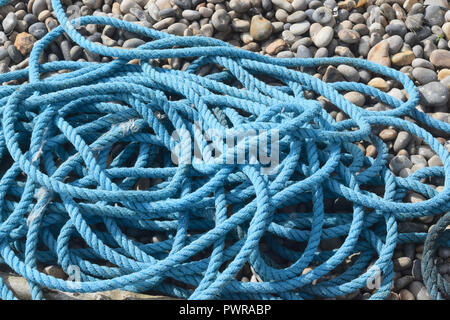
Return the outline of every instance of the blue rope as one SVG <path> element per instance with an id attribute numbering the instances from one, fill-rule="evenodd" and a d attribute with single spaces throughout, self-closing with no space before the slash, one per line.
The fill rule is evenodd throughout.
<path id="1" fill-rule="evenodd" d="M 418 94 L 413 82 L 401 72 L 367 61 L 347 58 L 277 59 L 241 50 L 219 40 L 202 37 L 177 37 L 113 18 L 90 16 L 68 21 L 60 1 L 51 0 L 60 25 L 35 44 L 30 56 L 29 68 L 0 75 L 0 83 L 15 81 L 0 87 L 0 155 L 4 169 L 0 181 L 0 261 L 29 281 L 33 299 L 43 299 L 43 287 L 69 292 L 94 292 L 118 288 L 138 292 L 152 291 L 177 297 L 197 299 L 304 299 L 341 296 L 365 287 L 376 276 L 381 274 L 381 282 L 370 299 L 385 299 L 393 283 L 393 251 L 397 244 L 425 241 L 426 233 L 399 233 L 396 226 L 399 221 L 443 213 L 449 210 L 450 154 L 428 131 L 400 117 L 406 116 L 446 134 L 450 133 L 450 124 L 438 121 L 417 110 Z M 279 165 L 276 171 L 265 175 L 262 163 L 227 165 L 211 162 L 171 163 L 171 152 L 178 144 L 173 132 L 186 132 L 194 138 L 204 159 L 211 159 L 206 138 L 199 130 L 199 126 L 204 130 L 214 129 L 222 135 L 253 130 L 276 130 L 279 134 Z M 395 176 L 386 168 L 388 149 L 382 141 L 371 133 L 371 127 L 379 125 L 396 127 L 420 138 L 433 149 L 443 162 L 443 167 L 424 168 L 405 178 Z M 346 63 L 391 78 L 402 84 L 409 97 L 406 103 L 363 83 L 326 83 L 298 69 Z M 149 37 L 152 41 L 132 50 L 107 47 L 87 41 L 76 28 L 88 24 L 108 25 Z M 39 55 L 64 32 L 81 47 L 100 55 L 117 58 L 108 63 L 56 62 L 39 65 Z M 376 112 L 364 110 L 344 99 L 341 93 L 352 90 L 369 95 L 390 106 L 389 110 Z M 186 71 L 170 70 L 153 66 L 152 59 L 178 58 L 193 60 Z M 350 118 L 338 123 L 307 92 L 323 96 Z M 71 278 L 65 281 L 40 272 L 42 265 L 59 265 Z M 376 158 L 366 157 L 354 143 L 361 141 L 371 142 L 378 149 Z M 259 275 L 260 282 L 240 282 L 235 277 L 250 266 Z M 328 213 L 325 204 L 337 200 L 352 202 L 351 209 Z M 343 242 L 337 250 L 318 250 L 322 240 L 340 238 Z M 404 203 L 402 199 L 410 189 L 428 198 L 418 203 Z M 423 182 L 432 176 L 446 179 L 443 190 L 439 192 Z M 206 66 L 214 66 L 222 71 L 201 76 L 196 71 Z M 1 299 L 15 298 L 7 286 L 0 281 Z M 342 263 L 351 255 L 357 258 L 347 270 L 339 271 Z M 152 243 L 135 234 L 144 236 L 163 235 L 161 241 Z M 385 188 L 382 196 L 366 190 L 365 186 Z M 442 285 L 431 279 L 427 286 L 441 291 Z M 425 260 L 424 276 L 433 264 Z M 236 152 L 235 148 L 227 148 L 221 156 Z M 135 188 L 143 181 L 151 181 L 147 187 Z M 263 143 L 259 140 L 246 140 L 246 144 Z M 140 64 L 128 64 L 133 59 L 140 59 Z"/>

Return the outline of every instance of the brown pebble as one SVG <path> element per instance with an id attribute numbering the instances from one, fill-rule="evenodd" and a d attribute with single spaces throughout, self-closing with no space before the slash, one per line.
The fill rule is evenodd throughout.
<path id="1" fill-rule="evenodd" d="M 28 33 L 24 32 L 17 34 L 14 44 L 14 45 L 23 56 L 24 56 L 28 55 L 31 51 L 36 40 L 34 36 Z"/>
<path id="2" fill-rule="evenodd" d="M 376 157 L 377 153 L 376 147 L 372 145 L 369 145 L 366 149 L 366 156 L 368 156 L 374 158 Z"/>
<path id="3" fill-rule="evenodd" d="M 406 289 L 402 289 L 399 294 L 401 300 L 415 300 L 414 296 L 410 291 Z"/>
<path id="4" fill-rule="evenodd" d="M 266 51 L 267 54 L 271 55 L 275 55 L 284 49 L 286 45 L 286 42 L 282 39 L 277 39 L 268 45 L 265 51 Z"/>

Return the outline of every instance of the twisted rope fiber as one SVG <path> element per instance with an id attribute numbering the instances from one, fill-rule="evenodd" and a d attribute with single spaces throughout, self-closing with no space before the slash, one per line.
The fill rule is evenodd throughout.
<path id="1" fill-rule="evenodd" d="M 397 222 L 447 212 L 450 208 L 450 154 L 428 131 L 400 117 L 407 116 L 421 124 L 449 135 L 450 125 L 432 118 L 416 109 L 418 94 L 413 82 L 401 72 L 363 60 L 346 58 L 276 59 L 241 50 L 219 40 L 201 37 L 177 37 L 109 17 L 89 16 L 69 21 L 59 0 L 51 0 L 60 25 L 35 44 L 29 60 L 29 68 L 0 75 L 0 83 L 14 81 L 0 87 L 0 155 L 3 167 L 0 183 L 0 261 L 29 281 L 33 299 L 43 299 L 43 287 L 70 292 L 94 292 L 119 288 L 139 292 L 151 291 L 172 296 L 195 299 L 302 299 L 343 296 L 362 288 L 379 275 L 382 281 L 370 299 L 385 299 L 393 283 L 393 251 L 397 244 L 425 241 L 423 273 L 431 295 L 440 299 L 448 286 L 436 272 L 432 255 L 438 245 L 449 246 L 449 237 L 435 235 L 443 233 L 440 221 L 430 233 L 398 233 Z M 199 129 L 215 129 L 223 135 L 251 130 L 277 130 L 279 134 L 279 167 L 269 174 L 263 172 L 263 162 L 228 165 L 213 163 L 208 141 Z M 388 149 L 371 131 L 374 126 L 392 126 L 409 132 L 427 143 L 441 158 L 444 167 L 424 168 L 405 178 L 394 176 L 387 167 Z M 326 83 L 298 69 L 346 63 L 399 81 L 409 95 L 405 102 L 364 84 L 351 82 Z M 109 63 L 54 62 L 39 65 L 39 57 L 44 49 L 64 32 L 82 48 L 101 55 L 118 58 Z M 133 50 L 106 47 L 87 41 L 76 28 L 88 24 L 109 25 L 148 37 L 153 40 Z M 170 153 L 178 146 L 173 131 L 189 133 L 194 138 L 205 162 L 173 164 Z M 370 111 L 360 108 L 343 98 L 342 93 L 351 90 L 372 96 L 390 107 L 384 111 Z M 193 60 L 185 72 L 154 67 L 153 59 L 185 58 Z M 336 123 L 311 93 L 324 97 L 348 115 L 349 119 Z M 80 281 L 63 280 L 43 273 L 42 266 L 58 265 L 70 276 L 75 269 Z M 376 158 L 366 157 L 355 144 L 362 141 L 371 142 L 377 149 Z M 259 282 L 240 282 L 236 275 L 249 266 L 258 276 Z M 418 203 L 404 203 L 403 199 L 409 190 L 422 194 L 428 200 Z M 343 244 L 337 249 L 325 250 L 319 246 L 325 239 L 341 238 Z M 348 210 L 328 211 L 327 204 L 344 200 L 351 204 Z M 426 183 L 433 176 L 446 180 L 440 193 Z M 1 281 L 1 299 L 14 299 L 14 293 Z M 242 144 L 233 148 L 224 146 L 222 157 L 233 155 Z M 200 71 L 213 65 L 222 71 L 201 75 Z M 160 242 L 144 241 L 142 236 L 161 235 Z M 261 143 L 259 134 L 254 140 L 246 138 L 244 146 Z M 353 262 L 345 271 L 340 267 L 350 256 Z M 190 151 L 191 146 L 181 145 L 182 151 Z M 382 187 L 382 195 L 370 190 Z M 128 64 L 133 59 L 140 59 L 140 64 Z"/>

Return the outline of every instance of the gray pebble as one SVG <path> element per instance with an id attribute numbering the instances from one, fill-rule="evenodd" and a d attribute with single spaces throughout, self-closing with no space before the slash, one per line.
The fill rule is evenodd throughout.
<path id="1" fill-rule="evenodd" d="M 322 47 L 318 49 L 314 55 L 314 58 L 319 58 L 328 57 L 328 49 L 324 47 Z"/>
<path id="2" fill-rule="evenodd" d="M 184 36 L 183 35 L 188 26 L 187 25 L 183 23 L 178 22 L 169 26 L 167 30 L 168 33 L 180 36 Z"/>
<path id="3" fill-rule="evenodd" d="M 442 26 L 445 21 L 444 15 L 444 11 L 438 6 L 432 5 L 429 6 L 427 6 L 425 10 L 425 14 L 424 18 L 426 23 L 431 26 L 436 25 Z"/>
<path id="4" fill-rule="evenodd" d="M 292 24 L 289 30 L 295 35 L 298 36 L 302 35 L 308 31 L 310 27 L 310 23 L 308 21 L 304 21 L 304 22 Z"/>
<path id="5" fill-rule="evenodd" d="M 141 39 L 135 38 L 131 38 L 133 39 L 129 39 L 124 42 L 123 45 L 124 48 L 136 48 L 141 45 L 145 43 L 145 41 Z"/>
<path id="6" fill-rule="evenodd" d="M 443 164 L 439 156 L 437 155 L 433 155 L 428 161 L 428 165 L 429 167 L 436 166 L 443 166 Z"/>
<path id="7" fill-rule="evenodd" d="M 202 17 L 199 11 L 193 10 L 187 9 L 189 10 L 184 10 L 182 13 L 183 18 L 188 19 L 186 20 L 193 21 L 198 20 Z"/>
<path id="8" fill-rule="evenodd" d="M 7 49 L 3 48 L 5 47 L 0 47 L 0 61 L 4 59 L 9 56 Z"/>
<path id="9" fill-rule="evenodd" d="M 352 103 L 360 107 L 362 107 L 365 103 L 365 97 L 362 93 L 354 91 L 350 91 L 345 94 L 344 97 Z M 359 79 L 359 75 L 358 73 L 358 77 Z"/>
<path id="10" fill-rule="evenodd" d="M 408 132 L 404 131 L 400 131 L 397 136 L 393 146 L 393 150 L 396 152 L 400 151 L 401 149 L 405 149 L 411 139 L 411 135 Z"/>
<path id="11" fill-rule="evenodd" d="M 407 29 L 405 24 L 403 21 L 396 19 L 394 21 L 393 19 L 385 29 L 388 34 L 392 36 L 393 35 L 398 35 L 402 37 L 407 33 Z"/>
<path id="12" fill-rule="evenodd" d="M 414 296 L 417 300 L 431 300 L 431 299 L 428 294 L 427 290 L 423 283 L 422 283 L 418 281 L 413 281 L 409 286 L 408 288 L 409 290 Z"/>
<path id="13" fill-rule="evenodd" d="M 438 80 L 436 72 L 427 68 L 419 67 L 415 67 L 412 73 L 412 74 L 415 79 L 422 85 Z"/>
<path id="14" fill-rule="evenodd" d="M 412 167 L 412 163 L 409 159 L 409 158 L 403 155 L 401 155 L 393 157 L 389 164 L 389 168 L 391 169 L 394 174 L 398 174 L 402 169 L 406 168 L 410 168 Z"/>
<path id="15" fill-rule="evenodd" d="M 15 16 L 14 12 L 9 12 L 6 16 L 2 22 L 2 25 L 4 33 L 8 34 L 12 32 L 16 26 L 18 21 L 16 15 Z"/>
<path id="16" fill-rule="evenodd" d="M 316 34 L 312 37 L 312 39 L 314 43 L 317 47 L 324 47 L 328 46 L 333 38 L 334 34 L 334 29 L 328 26 L 325 26 Z"/>
<path id="17" fill-rule="evenodd" d="M 123 0 L 120 4 L 120 11 L 124 14 L 130 13 L 130 9 L 132 8 L 143 9 L 133 0 Z"/>
<path id="18" fill-rule="evenodd" d="M 424 16 L 420 13 L 415 14 L 409 15 L 408 15 L 405 21 L 405 23 L 406 27 L 410 30 L 418 30 L 422 28 Z"/>
<path id="19" fill-rule="evenodd" d="M 432 63 L 425 59 L 421 58 L 417 58 L 413 60 L 411 66 L 414 68 L 419 68 L 417 67 L 425 68 L 429 69 L 434 70 L 434 67 Z"/>
<path id="20" fill-rule="evenodd" d="M 174 0 L 174 3 L 179 7 L 185 10 L 187 9 L 191 9 L 192 7 L 192 1 L 190 0 Z"/>
<path id="21" fill-rule="evenodd" d="M 306 18 L 307 17 L 304 11 L 296 11 L 287 17 L 286 21 L 289 23 L 296 23 L 304 21 Z"/>
<path id="22" fill-rule="evenodd" d="M 102 0 L 83 0 L 83 4 L 90 8 L 94 10 L 100 8 L 102 6 L 103 2 Z"/>
<path id="23" fill-rule="evenodd" d="M 314 12 L 312 16 L 312 19 L 316 22 L 321 24 L 324 25 L 328 24 L 332 19 L 333 18 L 333 14 L 331 10 L 329 8 L 325 7 L 318 7 Z"/>
<path id="24" fill-rule="evenodd" d="M 394 260 L 394 270 L 397 271 L 402 271 L 407 269 L 411 267 L 412 266 L 412 262 L 411 258 L 407 257 L 400 257 L 395 259 Z"/>
<path id="25" fill-rule="evenodd" d="M 297 49 L 297 57 L 302 58 L 311 58 L 312 56 L 310 50 L 307 46 L 303 45 L 299 45 Z"/>
<path id="26" fill-rule="evenodd" d="M 22 61 L 23 60 L 23 56 L 22 55 L 14 45 L 12 45 L 7 48 L 7 53 L 8 51 L 9 56 L 13 62 L 18 63 Z"/>
<path id="27" fill-rule="evenodd" d="M 4 45 L 7 40 L 8 42 L 8 38 L 4 32 L 0 31 L 0 45 Z"/>
<path id="28" fill-rule="evenodd" d="M 419 88 L 419 90 L 421 101 L 425 106 L 440 106 L 446 104 L 449 99 L 448 87 L 437 81 L 427 83 L 427 84 Z"/>
<path id="29" fill-rule="evenodd" d="M 358 82 L 360 78 L 358 71 L 353 67 L 351 66 L 342 64 L 337 67 L 337 69 L 344 77 L 347 81 Z"/>
<path id="30" fill-rule="evenodd" d="M 229 25 L 231 21 L 231 19 L 226 10 L 223 9 L 219 9 L 213 13 L 211 20 L 211 22 L 215 29 L 219 31 L 224 31 L 228 30 Z"/>
<path id="31" fill-rule="evenodd" d="M 231 0 L 229 3 L 230 8 L 235 11 L 241 13 L 247 12 L 250 8 L 251 7 L 251 3 L 250 0 Z"/>
<path id="32" fill-rule="evenodd" d="M 387 41 L 389 45 L 389 52 L 391 55 L 399 52 L 403 45 L 403 40 L 401 36 L 397 35 L 393 35 L 387 39 Z"/>
<path id="33" fill-rule="evenodd" d="M 40 39 L 45 36 L 46 33 L 47 35 L 47 29 L 44 23 L 40 22 L 36 22 L 38 23 L 35 23 L 29 27 L 29 33 L 35 37 L 35 38 Z"/>
<path id="34" fill-rule="evenodd" d="M 32 6 L 32 12 L 37 18 L 41 12 L 48 9 L 46 0 L 35 0 Z"/>
<path id="35" fill-rule="evenodd" d="M 406 276 L 401 277 L 395 280 L 394 285 L 395 290 L 399 290 L 403 289 L 409 285 L 414 280 L 413 276 L 406 275 Z"/>

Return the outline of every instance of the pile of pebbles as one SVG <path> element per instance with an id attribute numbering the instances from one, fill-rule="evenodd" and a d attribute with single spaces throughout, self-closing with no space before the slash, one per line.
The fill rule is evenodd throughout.
<path id="1" fill-rule="evenodd" d="M 281 58 L 299 57 L 303 58 L 340 56 L 362 58 L 399 70 L 409 76 L 419 88 L 420 102 L 417 108 L 442 121 L 450 122 L 449 103 L 450 73 L 450 6 L 448 0 L 350 0 L 337 2 L 333 0 L 89 0 L 63 0 L 68 15 L 73 18 L 88 15 L 110 16 L 180 36 L 204 36 L 218 38 L 244 49 Z M 28 65 L 28 57 L 34 43 L 58 25 L 50 0 L 32 0 L 27 1 L 14 1 L 0 9 L 0 73 L 23 68 Z M 429 166 L 442 166 L 442 162 L 429 146 L 410 134 L 392 127 L 373 130 L 389 147 L 389 167 L 395 175 L 405 177 L 419 169 Z M 389 299 L 414 300 L 430 299 L 422 281 L 420 268 L 423 245 L 408 244 L 395 248 L 395 281 Z M 345 65 L 305 71 L 327 82 L 347 80 L 366 83 L 402 100 L 408 98 L 397 82 Z M 87 25 L 78 30 L 90 40 L 108 46 L 135 48 L 146 41 L 135 34 L 107 26 Z M 61 37 L 41 55 L 41 62 L 65 60 L 107 62 L 110 58 L 88 52 L 65 37 Z M 426 217 L 398 223 L 399 232 L 427 232 L 440 217 Z M 356 105 L 372 110 L 386 110 L 386 106 L 363 94 L 350 91 L 344 96 Z M 441 248 L 438 253 L 438 270 L 450 282 L 450 248 Z M 337 122 L 346 119 L 346 115 L 322 97 L 317 97 Z M 190 63 L 179 58 L 160 61 L 163 66 L 184 70 Z M 366 299 L 370 297 L 371 289 L 358 291 L 341 299 Z M 450 136 L 437 131 L 434 136 L 450 151 Z M 259 281 L 258 276 L 250 268 L 242 274 L 242 281 Z M 374 145 L 362 143 L 358 146 L 369 156 L 375 156 L 377 151 Z M 337 248 L 343 239 L 332 239 L 320 245 L 325 249 Z M 416 193 L 408 193 L 404 201 L 413 202 L 423 201 L 424 197 Z M 443 178 L 432 178 L 428 183 L 438 190 L 443 190 Z M 157 236 L 151 241 L 159 241 Z"/>

